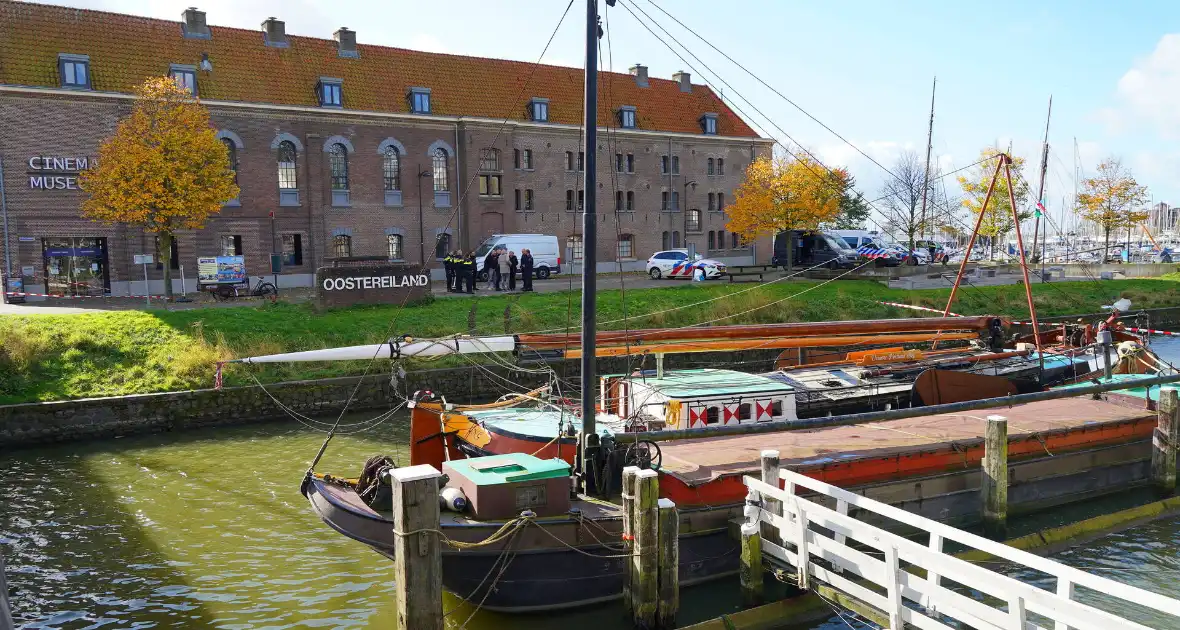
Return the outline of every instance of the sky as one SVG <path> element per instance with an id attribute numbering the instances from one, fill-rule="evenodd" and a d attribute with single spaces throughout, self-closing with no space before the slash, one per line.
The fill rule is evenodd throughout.
<path id="1" fill-rule="evenodd" d="M 936 162 L 946 172 L 975 162 L 982 147 L 999 146 L 1027 159 L 1025 177 L 1035 186 L 1049 98 L 1053 100 L 1045 200 L 1051 216 L 1058 217 L 1075 187 L 1075 146 L 1083 178 L 1105 157 L 1119 157 L 1156 201 L 1180 203 L 1180 145 L 1180 3 L 1162 1 L 1039 0 L 1004 5 L 920 0 L 845 0 L 841 2 L 785 0 L 620 0 L 614 8 L 605 8 L 610 40 L 603 39 L 603 67 L 622 72 L 637 62 L 648 66 L 650 75 L 669 78 L 679 70 L 691 71 L 694 84 L 710 83 L 765 135 L 808 148 L 830 167 L 848 166 L 867 198 L 876 199 L 888 173 L 858 151 L 887 167 L 905 150 L 925 152 L 932 82 L 937 77 L 933 145 Z M 358 42 L 535 62 L 568 5 L 561 0 L 437 0 L 430 2 L 399 0 L 60 0 L 53 3 L 178 20 L 188 5 L 207 11 L 209 24 L 255 29 L 269 15 L 285 20 L 288 33 L 327 38 L 341 25 L 357 31 Z M 584 58 L 585 0 L 575 0 L 543 60 L 547 63 L 580 67 Z M 656 8 L 663 8 L 709 42 L 700 40 Z M 953 176 L 945 180 L 949 195 L 959 192 Z M 724 58 L 718 50 L 748 69 L 749 73 Z"/>

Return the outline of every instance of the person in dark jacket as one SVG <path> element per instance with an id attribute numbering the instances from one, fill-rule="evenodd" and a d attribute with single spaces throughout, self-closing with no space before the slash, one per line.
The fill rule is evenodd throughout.
<path id="1" fill-rule="evenodd" d="M 508 255 L 509 270 L 508 281 L 508 290 L 513 292 L 516 288 L 516 275 L 519 264 L 519 262 L 515 252 L 509 250 Z"/>
<path id="2" fill-rule="evenodd" d="M 533 288 L 532 284 L 533 280 L 533 267 L 534 263 L 533 258 L 529 249 L 523 249 L 520 260 L 520 264 L 522 280 L 522 291 L 527 292 L 532 292 Z"/>
<path id="3" fill-rule="evenodd" d="M 491 289 L 495 281 L 496 270 L 497 266 L 498 249 L 492 249 L 485 257 L 483 264 L 483 269 L 487 276 L 487 288 Z"/>
<path id="4" fill-rule="evenodd" d="M 471 294 L 475 292 L 475 287 L 477 260 L 473 251 L 463 262 L 463 267 L 464 277 L 466 284 L 466 293 Z"/>
<path id="5" fill-rule="evenodd" d="M 456 275 L 455 252 L 450 252 L 443 260 L 447 285 L 446 292 L 454 292 L 456 284 Z"/>

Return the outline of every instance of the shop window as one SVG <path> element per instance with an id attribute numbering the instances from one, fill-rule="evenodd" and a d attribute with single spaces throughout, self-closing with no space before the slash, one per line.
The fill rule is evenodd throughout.
<path id="1" fill-rule="evenodd" d="M 303 264 L 303 256 L 302 249 L 301 234 L 293 233 L 286 233 L 281 235 L 282 245 L 282 264 L 285 266 L 299 266 Z"/>
<path id="2" fill-rule="evenodd" d="M 226 256 L 242 256 L 242 237 L 239 235 L 223 235 L 220 237 L 221 243 L 221 255 Z"/>
<path id="3" fill-rule="evenodd" d="M 333 253 L 336 258 L 346 258 L 352 256 L 351 238 L 350 236 L 341 234 L 333 237 L 332 241 Z"/>

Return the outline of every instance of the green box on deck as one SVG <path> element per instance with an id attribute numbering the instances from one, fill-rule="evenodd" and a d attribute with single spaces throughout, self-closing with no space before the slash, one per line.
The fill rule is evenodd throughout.
<path id="1" fill-rule="evenodd" d="M 565 515 L 570 508 L 570 465 L 561 459 L 543 460 L 528 454 L 517 453 L 456 460 L 443 463 L 443 472 L 449 479 L 447 486 L 460 489 L 468 501 L 469 513 L 479 519 L 512 519 L 526 510 L 541 517 Z"/>
<path id="2" fill-rule="evenodd" d="M 448 462 L 449 467 L 470 480 L 479 486 L 495 485 L 516 482 L 568 477 L 570 473 L 570 467 L 568 463 L 560 459 L 543 460 L 528 454 L 519 453 L 482 457 Z"/>

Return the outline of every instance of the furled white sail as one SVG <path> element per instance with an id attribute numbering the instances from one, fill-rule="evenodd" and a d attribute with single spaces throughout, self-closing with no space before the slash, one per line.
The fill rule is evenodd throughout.
<path id="1" fill-rule="evenodd" d="M 454 354 L 466 354 L 496 352 L 511 352 L 517 347 L 514 336 L 493 336 L 491 337 L 458 337 L 422 340 L 401 340 L 395 339 L 383 344 L 372 344 L 242 358 L 233 361 L 243 363 L 268 363 L 324 361 L 369 360 L 376 358 L 388 358 L 392 356 L 409 357 L 433 357 Z"/>

